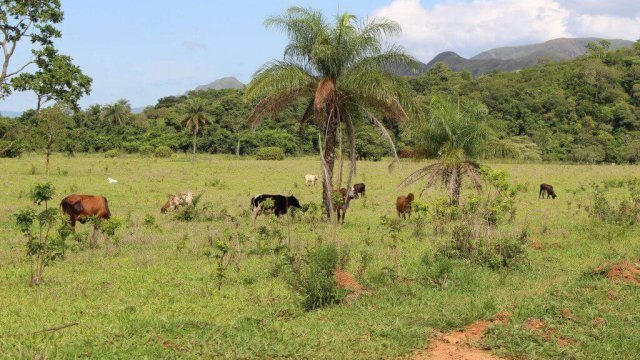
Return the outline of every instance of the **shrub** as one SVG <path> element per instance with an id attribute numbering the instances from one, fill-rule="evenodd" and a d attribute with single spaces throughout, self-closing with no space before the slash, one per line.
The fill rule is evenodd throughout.
<path id="1" fill-rule="evenodd" d="M 30 208 L 17 212 L 14 216 L 17 225 L 27 240 L 27 254 L 31 260 L 31 285 L 40 285 L 43 278 L 45 268 L 55 261 L 64 258 L 66 247 L 65 240 L 71 233 L 71 229 L 65 221 L 55 232 L 51 231 L 58 220 L 59 210 L 56 208 L 49 208 L 48 203 L 53 197 L 55 193 L 55 189 L 51 183 L 38 184 L 31 190 L 31 199 L 34 204 L 40 205 L 44 202 L 44 210 L 38 213 L 36 210 Z"/>
<path id="2" fill-rule="evenodd" d="M 301 259 L 289 256 L 290 266 L 290 271 L 286 280 L 293 290 L 303 297 L 303 307 L 307 310 L 314 310 L 332 304 L 340 302 L 345 297 L 345 292 L 338 288 L 335 279 L 335 272 L 341 262 L 342 255 L 338 248 L 332 244 L 322 245 L 315 248 L 308 249 L 306 255 Z"/>
<path id="3" fill-rule="evenodd" d="M 120 155 L 120 151 L 117 149 L 113 149 L 106 151 L 104 154 L 105 158 L 115 158 L 119 156 Z"/>
<path id="4" fill-rule="evenodd" d="M 260 148 L 257 153 L 256 156 L 258 160 L 284 160 L 285 158 L 285 151 L 278 147 L 263 147 L 265 148 Z"/>
<path id="5" fill-rule="evenodd" d="M 135 141 L 133 142 L 126 142 L 122 144 L 122 149 L 123 147 L 124 151 L 131 154 L 132 153 L 138 153 L 140 150 L 141 145 L 139 142 Z"/>
<path id="6" fill-rule="evenodd" d="M 154 156 L 158 158 L 169 158 L 173 155 L 173 151 L 167 146 L 161 145 L 156 148 L 154 152 Z"/>
<path id="7" fill-rule="evenodd" d="M 141 145 L 139 149 L 139 153 L 144 156 L 151 156 L 153 153 L 154 155 L 154 148 L 150 145 Z"/>

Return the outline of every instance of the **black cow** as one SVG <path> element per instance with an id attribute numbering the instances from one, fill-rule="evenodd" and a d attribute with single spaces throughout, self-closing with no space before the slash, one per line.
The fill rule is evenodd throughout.
<path id="1" fill-rule="evenodd" d="M 259 213 L 272 213 L 279 217 L 287 213 L 289 207 L 302 208 L 298 200 L 295 196 L 274 195 L 264 194 L 255 195 L 251 200 L 251 204 L 253 212 L 253 223 L 255 227 L 256 219 Z M 262 204 L 266 201 L 270 201 L 270 204 Z"/>
<path id="2" fill-rule="evenodd" d="M 552 197 L 554 200 L 557 196 L 555 193 L 552 185 L 546 184 L 545 185 L 544 183 L 540 185 L 539 198 L 544 198 L 545 193 L 546 194 L 546 198 Z"/>
<path id="3" fill-rule="evenodd" d="M 364 199 L 365 195 L 365 184 L 363 183 L 358 183 L 353 185 L 352 195 L 356 198 L 359 198 L 360 194 L 361 194 Z"/>

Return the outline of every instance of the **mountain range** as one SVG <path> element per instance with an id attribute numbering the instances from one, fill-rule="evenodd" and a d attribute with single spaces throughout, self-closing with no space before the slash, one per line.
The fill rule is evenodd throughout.
<path id="1" fill-rule="evenodd" d="M 442 52 L 427 63 L 419 63 L 419 72 L 425 72 L 439 62 L 444 63 L 454 71 L 469 70 L 475 77 L 493 71 L 513 71 L 532 66 L 537 64 L 543 59 L 548 59 L 552 61 L 562 61 L 572 59 L 585 54 L 587 43 L 604 39 L 597 38 L 558 38 L 541 43 L 528 45 L 496 48 L 488 50 L 467 59 L 451 51 Z M 606 39 L 611 43 L 610 50 L 614 50 L 625 47 L 630 47 L 633 43 L 632 41 L 617 39 Z M 407 68 L 401 68 L 394 71 L 402 75 L 411 75 Z"/>

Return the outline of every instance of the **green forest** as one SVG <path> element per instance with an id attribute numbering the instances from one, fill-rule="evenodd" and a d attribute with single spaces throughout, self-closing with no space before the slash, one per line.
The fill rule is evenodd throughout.
<path id="1" fill-rule="evenodd" d="M 401 78 L 410 86 L 417 107 L 410 117 L 412 121 L 421 121 L 430 110 L 431 99 L 435 96 L 447 98 L 454 103 L 480 102 L 487 109 L 483 121 L 489 129 L 494 150 L 516 148 L 519 160 L 540 161 L 563 161 L 583 163 L 637 163 L 640 159 L 640 41 L 630 48 L 609 51 L 607 41 L 590 44 L 587 54 L 571 61 L 558 62 L 540 61 L 539 65 L 514 72 L 496 72 L 474 78 L 468 71 L 454 72 L 441 62 L 420 75 Z M 299 124 L 306 108 L 306 103 L 297 103 L 272 116 L 255 128 L 249 126 L 248 119 L 255 104 L 247 100 L 242 89 L 192 91 L 185 95 L 165 97 L 136 115 L 126 99 L 105 105 L 93 105 L 78 111 L 63 105 L 57 104 L 43 110 L 39 118 L 35 116 L 36 110 L 27 111 L 17 118 L 0 117 L 0 157 L 15 157 L 24 152 L 50 150 L 67 154 L 103 152 L 108 156 L 130 153 L 162 156 L 175 152 L 191 152 L 195 136 L 197 152 L 254 155 L 262 147 L 279 147 L 289 156 L 318 153 L 318 128 Z M 357 158 L 377 160 L 392 153 L 385 137 L 373 126 L 364 126 L 367 119 L 361 116 L 355 122 Z M 378 114 L 392 135 L 401 158 L 413 156 L 411 127 Z M 485 158 L 498 157 L 494 151 L 484 154 Z M 194 114 L 199 118 L 195 127 Z"/>

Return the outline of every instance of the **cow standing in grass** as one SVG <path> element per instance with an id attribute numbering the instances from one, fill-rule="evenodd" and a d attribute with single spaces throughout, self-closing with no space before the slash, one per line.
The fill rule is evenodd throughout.
<path id="1" fill-rule="evenodd" d="M 181 192 L 177 195 L 170 195 L 166 203 L 161 207 L 161 213 L 165 213 L 172 208 L 176 210 L 181 206 L 188 206 L 193 204 L 193 192 Z"/>
<path id="2" fill-rule="evenodd" d="M 409 217 L 410 218 L 412 210 L 411 204 L 414 199 L 414 193 L 410 193 L 406 196 L 398 196 L 396 200 L 396 206 L 398 217 L 403 218 Z"/>
<path id="3" fill-rule="evenodd" d="M 274 214 L 279 218 L 283 215 L 287 214 L 289 207 L 302 208 L 298 200 L 295 196 L 274 195 L 264 194 L 255 195 L 251 200 L 252 212 L 252 217 L 254 228 L 257 217 L 260 213 L 265 214 Z"/>
<path id="4" fill-rule="evenodd" d="M 74 195 L 76 194 L 65 197 L 61 202 L 60 207 L 65 215 L 69 216 L 72 229 L 75 233 L 75 226 L 77 221 L 83 224 L 87 221 L 88 218 L 94 217 L 105 220 L 110 219 L 111 215 L 106 198 L 102 196 L 84 195 Z"/>
<path id="5" fill-rule="evenodd" d="M 364 183 L 356 183 L 358 184 L 354 184 L 352 188 L 352 196 L 355 198 L 359 198 L 361 195 L 364 199 L 365 197 L 365 193 L 366 187 Z"/>
<path id="6" fill-rule="evenodd" d="M 552 185 L 546 184 L 545 185 L 544 183 L 540 185 L 539 195 L 539 199 L 544 198 L 545 194 L 547 199 L 550 197 L 554 199 L 557 197 L 555 193 Z"/>

